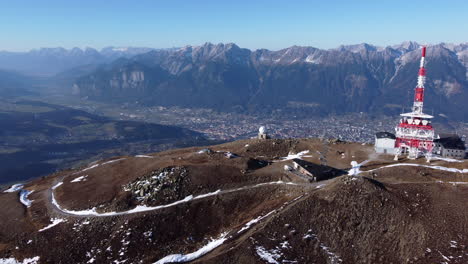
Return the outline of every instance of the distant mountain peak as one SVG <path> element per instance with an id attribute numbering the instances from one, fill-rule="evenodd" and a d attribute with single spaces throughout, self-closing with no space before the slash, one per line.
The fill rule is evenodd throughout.
<path id="1" fill-rule="evenodd" d="M 364 51 L 376 51 L 384 49 L 367 43 L 359 43 L 361 44 L 346 45 L 342 45 L 338 47 L 338 50 L 343 51 L 350 51 L 348 52 L 358 53 Z"/>
<path id="2" fill-rule="evenodd" d="M 392 48 L 400 51 L 407 52 L 415 50 L 420 48 L 421 46 L 422 45 L 417 42 L 413 41 L 405 41 L 401 43 L 396 45 L 391 46 Z"/>

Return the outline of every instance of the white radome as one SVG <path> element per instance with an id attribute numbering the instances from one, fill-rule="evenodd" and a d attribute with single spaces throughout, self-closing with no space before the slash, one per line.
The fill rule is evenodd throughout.
<path id="1" fill-rule="evenodd" d="M 265 134 L 266 130 L 265 126 L 261 126 L 259 129 L 259 133 L 261 134 Z"/>

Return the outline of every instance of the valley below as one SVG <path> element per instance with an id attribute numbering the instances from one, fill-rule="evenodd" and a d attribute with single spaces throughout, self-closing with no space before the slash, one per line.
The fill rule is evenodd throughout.
<path id="1" fill-rule="evenodd" d="M 176 147 L 206 144 L 207 140 L 199 133 L 190 130 L 177 127 L 152 124 L 136 121 L 120 121 L 63 106 L 55 105 L 38 101 L 14 100 L 0 100 L 0 121 L 1 125 L 0 134 L 0 157 L 2 161 L 0 165 L 0 185 L 34 178 L 47 175 L 56 171 L 73 167 L 96 159 L 110 157 L 118 155 L 160 151 Z"/>

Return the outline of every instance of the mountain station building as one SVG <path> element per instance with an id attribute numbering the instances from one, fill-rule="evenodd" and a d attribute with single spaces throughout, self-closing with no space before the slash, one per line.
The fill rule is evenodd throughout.
<path id="1" fill-rule="evenodd" d="M 375 144 L 374 148 L 377 153 L 390 154 L 395 154 L 397 149 L 395 147 L 396 136 L 394 134 L 387 132 L 379 132 L 375 134 Z"/>
<path id="2" fill-rule="evenodd" d="M 464 159 L 466 155 L 466 150 L 465 141 L 457 135 L 446 135 L 434 140 L 434 144 L 433 153 L 441 157 L 445 158 Z"/>

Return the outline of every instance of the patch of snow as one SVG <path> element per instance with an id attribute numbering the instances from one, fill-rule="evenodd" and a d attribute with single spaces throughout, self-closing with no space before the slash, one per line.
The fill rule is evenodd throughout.
<path id="1" fill-rule="evenodd" d="M 155 179 L 161 180 L 165 178 L 169 175 L 169 172 L 165 171 L 162 172 L 158 175 L 153 176 L 150 178 Z M 149 184 L 149 182 L 148 181 L 144 182 Z M 172 173 L 171 174 L 172 176 Z"/>
<path id="2" fill-rule="evenodd" d="M 239 157 L 235 154 L 231 152 L 226 152 L 225 155 L 228 159 L 236 158 Z"/>
<path id="3" fill-rule="evenodd" d="M 183 203 L 185 203 L 194 199 L 193 195 L 188 196 L 182 200 L 177 201 L 170 204 L 158 206 L 151 207 L 144 205 L 139 205 L 132 209 L 127 211 L 117 212 L 110 212 L 100 213 L 96 211 L 96 207 L 90 209 L 74 211 L 75 210 L 68 210 L 60 207 L 53 194 L 52 193 L 52 203 L 60 210 L 68 214 L 84 216 L 90 215 L 95 216 L 101 216 L 103 217 L 108 216 L 112 216 L 130 214 L 143 212 L 161 209 L 174 206 Z"/>
<path id="4" fill-rule="evenodd" d="M 306 57 L 304 61 L 307 63 L 318 64 L 320 63 L 320 60 L 319 59 L 315 59 L 314 60 L 313 55 L 310 55 Z"/>
<path id="5" fill-rule="evenodd" d="M 84 175 L 86 176 L 82 176 L 78 177 L 71 181 L 71 183 L 79 182 L 84 181 L 85 181 L 88 176 L 89 175 Z"/>
<path id="6" fill-rule="evenodd" d="M 119 158 L 121 159 L 117 159 L 105 162 L 99 165 L 105 165 L 117 162 L 123 160 L 127 159 L 125 158 Z"/>
<path id="7" fill-rule="evenodd" d="M 329 258 L 331 263 L 341 263 L 342 261 L 342 259 L 335 253 L 331 251 L 329 247 L 326 246 L 322 243 L 320 243 L 320 248 L 325 251 Z"/>
<path id="8" fill-rule="evenodd" d="M 96 211 L 96 207 L 90 209 L 74 211 L 63 208 L 59 205 L 56 199 L 53 191 L 52 191 L 52 204 L 59 210 L 65 213 L 73 215 L 86 216 L 96 216 L 103 217 L 121 215 L 131 214 L 144 212 L 158 210 L 174 206 L 194 200 L 202 199 L 208 197 L 217 195 L 221 193 L 230 193 L 253 188 L 270 185 L 297 185 L 296 183 L 290 182 L 277 181 L 275 182 L 270 182 L 255 184 L 257 185 L 246 186 L 238 188 L 226 190 L 225 191 L 219 190 L 212 192 L 196 196 L 190 195 L 183 199 L 166 205 L 153 206 L 139 205 L 134 208 L 127 211 L 115 212 L 110 212 L 100 213 Z M 60 182 L 51 188 L 55 189 L 64 183 Z"/>
<path id="9" fill-rule="evenodd" d="M 263 247 L 261 246 L 257 246 L 256 248 L 256 252 L 259 256 L 262 259 L 272 264 L 279 264 L 278 260 L 281 258 L 282 254 L 278 249 L 267 250 Z"/>
<path id="10" fill-rule="evenodd" d="M 196 196 L 194 199 L 200 199 L 212 196 L 214 196 L 220 193 L 221 192 L 220 188 L 219 190 L 217 190 L 213 192 L 208 193 Z"/>
<path id="11" fill-rule="evenodd" d="M 458 246 L 456 241 L 450 241 L 450 247 L 453 248 L 457 248 L 457 246 Z"/>
<path id="12" fill-rule="evenodd" d="M 302 151 L 296 154 L 293 154 L 291 153 L 287 155 L 289 156 L 285 157 L 279 158 L 283 161 L 295 159 L 302 159 L 304 157 L 313 157 L 310 155 L 305 155 L 310 152 L 308 151 L 310 150 L 304 150 L 306 151 Z"/>
<path id="13" fill-rule="evenodd" d="M 84 169 L 79 172 L 82 172 L 87 171 L 97 167 L 101 165 L 99 164 L 95 164 L 91 166 Z"/>
<path id="14" fill-rule="evenodd" d="M 454 185 L 455 186 L 461 184 L 468 184 L 468 182 L 447 182 Z"/>
<path id="15" fill-rule="evenodd" d="M 20 190 L 25 186 L 22 184 L 15 184 L 13 185 L 8 189 L 4 191 L 4 193 L 8 193 L 15 192 Z"/>
<path id="16" fill-rule="evenodd" d="M 143 212 L 155 210 L 165 208 L 184 203 L 194 200 L 194 199 L 193 195 L 189 195 L 183 199 L 166 205 L 163 205 L 151 207 L 144 205 L 140 205 L 126 212 L 125 214 L 130 214 L 139 212 Z M 104 213 L 99 215 L 115 215 L 120 214 L 115 212 L 111 212 L 109 213 Z"/>
<path id="17" fill-rule="evenodd" d="M 246 189 L 250 188 L 263 186 L 270 185 L 278 185 L 276 184 L 281 185 L 281 184 L 292 185 L 297 185 L 296 183 L 290 182 L 286 182 L 279 180 L 280 181 L 272 182 L 260 183 L 253 186 L 242 187 L 238 189 Z"/>
<path id="18" fill-rule="evenodd" d="M 32 204 L 33 200 L 29 200 L 28 197 L 33 191 L 30 191 L 22 189 L 20 192 L 20 202 L 24 205 L 29 208 Z"/>
<path id="19" fill-rule="evenodd" d="M 283 241 L 285 242 L 280 243 L 281 248 L 288 249 L 286 248 L 290 248 L 289 242 L 287 241 Z"/>
<path id="20" fill-rule="evenodd" d="M 169 255 L 155 262 L 155 264 L 174 263 L 178 263 L 191 261 L 196 259 L 208 253 L 223 244 L 227 239 L 227 232 L 225 232 L 218 238 L 210 241 L 210 242 L 201 248 L 194 252 L 187 254 L 175 254 Z"/>
<path id="21" fill-rule="evenodd" d="M 54 190 L 63 184 L 63 182 L 60 182 L 58 183 L 52 187 L 52 190 Z"/>
<path id="22" fill-rule="evenodd" d="M 137 155 L 134 157 L 141 158 L 155 158 L 153 156 L 143 155 Z"/>
<path id="23" fill-rule="evenodd" d="M 431 159 L 436 160 L 440 160 L 448 162 L 453 162 L 460 163 L 465 161 L 462 160 L 453 159 L 449 158 L 446 158 L 434 156 L 432 156 Z"/>
<path id="24" fill-rule="evenodd" d="M 274 210 L 262 216 L 256 217 L 258 218 L 253 219 L 248 222 L 237 232 L 238 234 L 243 232 L 244 231 L 248 229 L 253 225 L 259 222 L 270 215 L 276 212 L 276 210 Z"/>
<path id="25" fill-rule="evenodd" d="M 439 250 L 437 250 L 438 252 L 443 258 L 445 260 L 448 262 L 451 260 L 446 256 L 442 254 Z"/>
<path id="26" fill-rule="evenodd" d="M 70 210 L 65 209 L 60 206 L 55 198 L 54 192 L 52 192 L 52 204 L 58 209 L 63 212 L 74 215 L 98 215 L 97 211 L 96 213 L 96 208 L 93 208 L 89 210 L 72 211 Z M 56 185 L 52 187 L 53 190 L 63 184 L 63 182 L 61 182 Z"/>
<path id="27" fill-rule="evenodd" d="M 309 229 L 306 234 L 306 235 L 303 236 L 303 239 L 317 239 L 317 240 L 319 243 L 320 241 L 319 246 L 327 255 L 329 257 L 330 263 L 334 264 L 337 263 L 342 263 L 342 259 L 335 253 L 331 251 L 329 247 L 328 247 L 318 239 L 317 235 L 312 233 L 312 229 Z"/>
<path id="28" fill-rule="evenodd" d="M 74 174 L 76 174 L 86 171 L 93 169 L 100 166 L 109 164 L 123 160 L 127 159 L 125 158 L 121 158 L 119 159 L 112 160 L 102 163 L 98 163 L 84 169 L 77 173 Z"/>
<path id="29" fill-rule="evenodd" d="M 19 261 L 14 258 L 0 258 L 0 264 L 37 264 L 40 258 L 39 256 L 35 256 L 37 257 L 30 258 L 26 258 L 22 261 Z"/>
<path id="30" fill-rule="evenodd" d="M 39 232 L 42 232 L 55 226 L 63 222 L 67 222 L 66 221 L 65 219 L 57 218 L 52 218 L 51 221 L 52 223 L 45 227 L 39 230 Z"/>
<path id="31" fill-rule="evenodd" d="M 203 149 L 197 152 L 197 154 L 209 154 L 213 152 L 211 149 L 206 148 L 204 149 Z"/>
<path id="32" fill-rule="evenodd" d="M 425 165 L 409 163 L 396 163 L 398 164 L 393 164 L 380 167 L 372 170 L 367 171 L 365 172 L 370 172 L 385 168 L 395 167 L 402 166 L 410 166 L 423 167 L 432 169 L 445 171 L 457 173 L 468 173 L 468 169 L 461 169 L 451 168 L 440 166 Z"/>

